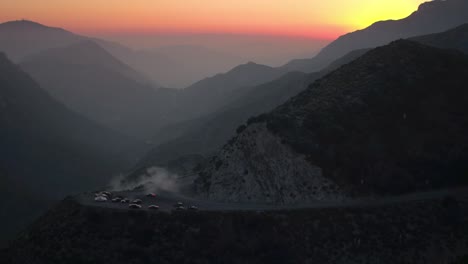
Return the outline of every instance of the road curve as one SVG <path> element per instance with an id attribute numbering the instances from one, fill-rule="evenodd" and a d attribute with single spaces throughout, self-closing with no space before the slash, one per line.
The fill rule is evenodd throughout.
<path id="1" fill-rule="evenodd" d="M 422 192 L 390 197 L 378 198 L 363 198 L 338 202 L 334 201 L 332 202 L 322 201 L 284 205 L 280 205 L 261 203 L 224 203 L 197 199 L 189 197 L 173 192 L 161 191 L 157 193 L 156 197 L 148 197 L 147 194 L 141 191 L 121 191 L 112 193 L 113 197 L 119 196 L 131 199 L 142 199 L 142 209 L 130 209 L 129 204 L 115 203 L 110 201 L 104 202 L 96 202 L 94 192 L 83 193 L 75 196 L 75 200 L 84 205 L 88 206 L 128 210 L 149 210 L 148 205 L 159 205 L 159 211 L 168 212 L 174 211 L 176 202 L 182 202 L 186 208 L 194 206 L 203 211 L 264 211 L 291 210 L 315 208 L 352 207 L 367 207 L 388 205 L 406 202 L 412 202 L 436 199 L 443 199 L 444 197 L 451 196 L 458 200 L 468 201 L 468 186 L 462 188 L 446 189 L 434 191 Z"/>

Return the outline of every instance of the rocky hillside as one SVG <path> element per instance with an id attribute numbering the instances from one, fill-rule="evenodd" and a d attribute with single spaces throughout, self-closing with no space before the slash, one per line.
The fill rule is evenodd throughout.
<path id="1" fill-rule="evenodd" d="M 331 263 L 338 264 L 361 263 L 409 263 L 418 264 L 447 263 L 468 253 L 468 218 L 468 202 L 457 197 L 442 197 L 428 200 L 373 206 L 360 206 L 348 208 L 331 208 L 257 212 L 253 211 L 225 212 L 176 212 L 172 213 L 118 210 L 82 206 L 72 199 L 67 199 L 36 222 L 5 250 L 0 255 L 3 263 L 53 264 L 58 263 L 134 263 Z"/>
<path id="2" fill-rule="evenodd" d="M 250 120 L 248 125 L 226 145 L 202 172 L 196 184 L 201 195 L 212 199 L 235 201 L 264 201 L 284 203 L 314 199 L 335 199 L 348 195 L 393 194 L 467 183 L 468 140 L 465 135 L 468 129 L 468 113 L 466 107 L 468 100 L 468 58 L 461 53 L 436 49 L 409 41 L 401 40 L 373 50 L 317 81 L 307 89 L 270 113 Z"/>

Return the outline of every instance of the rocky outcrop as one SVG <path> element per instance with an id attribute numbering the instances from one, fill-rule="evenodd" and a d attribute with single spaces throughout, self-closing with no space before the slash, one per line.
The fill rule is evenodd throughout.
<path id="1" fill-rule="evenodd" d="M 230 142 L 210 164 L 205 173 L 209 171 L 210 175 L 204 175 L 198 180 L 199 192 L 203 193 L 208 199 L 227 201 L 258 201 L 276 203 L 290 203 L 298 201 L 325 200 L 335 200 L 343 198 L 338 186 L 322 175 L 322 169 L 308 162 L 305 156 L 298 154 L 287 145 L 283 144 L 280 138 L 267 130 L 265 123 L 251 125 Z"/>

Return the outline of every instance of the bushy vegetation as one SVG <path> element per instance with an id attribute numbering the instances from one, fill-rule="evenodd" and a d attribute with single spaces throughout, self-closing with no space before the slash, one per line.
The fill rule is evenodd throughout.
<path id="1" fill-rule="evenodd" d="M 203 212 L 179 212 L 171 213 L 104 209 L 96 207 L 84 207 L 69 198 L 37 222 L 1 256 L 4 263 L 52 264 L 57 263 L 187 263 L 370 263 L 377 261 L 381 263 L 433 263 L 428 254 L 448 260 L 454 245 L 467 245 L 468 220 L 462 216 L 468 213 L 468 204 L 460 200 L 456 209 L 446 207 L 447 202 L 442 200 L 429 200 L 425 202 L 412 202 L 382 206 L 299 210 L 271 212 Z M 434 251 L 434 244 L 450 251 Z M 457 210 L 459 216 L 454 219 L 452 210 Z"/>
<path id="2" fill-rule="evenodd" d="M 312 84 L 308 89 L 267 115 L 253 118 L 248 122 L 266 122 L 269 130 L 281 137 L 283 142 L 293 147 L 297 152 L 305 154 L 311 162 L 323 168 L 326 175 L 342 186 L 352 186 L 353 191 L 386 194 L 392 194 L 468 183 L 468 141 L 466 137 L 468 117 L 468 91 L 466 87 L 468 80 L 468 57 L 458 52 L 439 50 L 408 41 L 397 41 L 387 46 L 375 49 L 351 63 Z"/>

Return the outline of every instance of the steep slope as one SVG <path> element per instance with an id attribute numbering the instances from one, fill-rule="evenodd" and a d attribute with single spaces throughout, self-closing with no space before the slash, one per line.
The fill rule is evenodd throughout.
<path id="1" fill-rule="evenodd" d="M 135 143 L 75 114 L 56 101 L 39 87 L 30 77 L 6 59 L 3 53 L 0 58 L 0 103 L 2 110 L 0 114 L 0 121 L 2 125 L 0 141 L 1 145 L 0 158 L 0 167 L 4 168 L 5 172 L 21 178 L 15 179 L 32 187 L 49 192 L 54 195 L 62 195 L 72 190 L 104 183 L 108 180 L 112 172 L 118 172 L 125 165 L 120 158 L 122 153 L 128 145 Z M 60 185 L 60 189 L 55 189 L 55 184 Z"/>
<path id="2" fill-rule="evenodd" d="M 47 49 L 65 46 L 81 41 L 84 38 L 59 28 L 47 27 L 35 22 L 24 20 L 20 20 L 18 21 L 12 21 L 0 24 L 0 52 L 6 53 L 10 59 L 17 63 L 25 57 Z"/>
<path id="3" fill-rule="evenodd" d="M 386 44 L 394 40 L 433 33 L 441 32 L 468 22 L 468 2 L 464 0 L 448 0 L 444 1 L 432 1 L 421 4 L 417 11 L 416 11 L 408 17 L 400 20 L 390 20 L 377 22 L 367 28 L 343 35 L 328 45 L 315 57 L 311 59 L 294 60 L 282 67 L 291 70 L 295 70 L 309 72 L 320 70 L 332 61 L 354 50 L 366 48 L 371 48 Z"/>
<path id="4" fill-rule="evenodd" d="M 135 137 L 144 137 L 147 125 L 150 131 L 153 113 L 158 111 L 160 107 L 158 95 L 154 88 L 144 82 L 138 73 L 115 58 L 97 44 L 90 41 L 85 41 L 61 48 L 51 49 L 29 57 L 19 65 L 27 72 L 56 98 L 75 111 L 91 119 L 116 130 Z"/>
<path id="5" fill-rule="evenodd" d="M 440 33 L 433 34 L 416 37 L 409 39 L 414 41 L 431 46 L 439 48 L 450 49 L 456 49 L 468 54 L 468 24 L 465 24 L 450 30 Z"/>
<path id="6" fill-rule="evenodd" d="M 315 199 L 327 199 L 336 195 L 392 194 L 466 183 L 468 144 L 466 137 L 468 117 L 465 106 L 468 102 L 467 78 L 468 68 L 468 58 L 461 53 L 436 49 L 408 41 L 399 41 L 374 50 L 317 81 L 307 89 L 270 113 L 251 120 L 250 124 L 241 133 L 228 143 L 203 171 L 197 181 L 197 188 L 203 196 L 220 200 L 241 201 L 249 200 L 272 201 L 281 203 Z"/>
<path id="7" fill-rule="evenodd" d="M 70 193 L 77 192 L 99 187 L 105 184 L 116 174 L 127 169 L 135 157 L 127 157 L 130 148 L 137 143 L 93 123 L 72 112 L 54 99 L 40 88 L 30 77 L 7 59 L 4 54 L 0 54 L 0 63 L 0 144 L 0 212 L 2 223 L 0 230 L 0 244 L 16 233 L 54 201 Z"/>
<path id="8" fill-rule="evenodd" d="M 188 107 L 187 112 L 195 116 L 200 116 L 208 113 L 213 110 L 224 106 L 231 101 L 240 96 L 247 91 L 249 87 L 256 86 L 271 81 L 280 77 L 287 72 L 279 69 L 250 62 L 246 64 L 240 65 L 225 73 L 216 75 L 212 77 L 204 79 L 184 89 L 183 100 L 187 102 L 186 107 Z M 194 98 L 199 98 L 195 102 Z"/>

